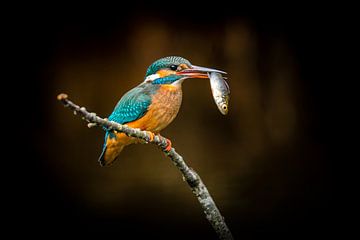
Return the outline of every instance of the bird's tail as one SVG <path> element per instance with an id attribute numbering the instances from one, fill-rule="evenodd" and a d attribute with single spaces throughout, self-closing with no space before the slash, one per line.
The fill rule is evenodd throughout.
<path id="1" fill-rule="evenodd" d="M 103 148 L 103 150 L 98 160 L 101 166 L 108 166 L 112 164 L 118 157 L 120 153 L 127 144 L 128 146 L 129 139 L 125 134 L 119 133 L 121 134 L 116 134 L 112 132 L 106 132 L 105 137 L 105 142 Z"/>

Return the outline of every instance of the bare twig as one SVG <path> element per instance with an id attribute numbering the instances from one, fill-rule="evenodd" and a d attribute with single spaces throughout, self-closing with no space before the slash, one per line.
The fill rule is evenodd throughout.
<path id="1" fill-rule="evenodd" d="M 220 239 L 233 239 L 232 235 L 215 203 L 205 185 L 197 173 L 185 163 L 181 155 L 179 155 L 173 147 L 168 152 L 166 148 L 168 144 L 168 140 L 161 136 L 157 135 L 151 140 L 150 132 L 144 131 L 137 129 L 131 128 L 125 125 L 122 125 L 112 121 L 98 117 L 95 113 L 88 112 L 84 107 L 80 107 L 69 100 L 67 94 L 60 94 L 56 97 L 66 107 L 70 108 L 74 113 L 81 115 L 83 119 L 89 122 L 88 127 L 98 126 L 124 133 L 129 136 L 138 138 L 154 144 L 160 147 L 163 152 L 167 155 L 181 172 L 183 176 L 200 203 L 208 220 L 211 224 Z"/>

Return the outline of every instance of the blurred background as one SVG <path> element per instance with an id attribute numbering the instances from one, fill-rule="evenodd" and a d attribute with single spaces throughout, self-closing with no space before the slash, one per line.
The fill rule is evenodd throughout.
<path id="1" fill-rule="evenodd" d="M 125 8 L 112 6 L 105 9 L 93 7 L 91 11 L 68 8 L 52 8 L 48 11 L 33 11 L 21 26 L 25 60 L 29 68 L 28 77 L 20 83 L 31 94 L 29 114 L 30 142 L 18 155 L 22 165 L 13 181 L 17 186 L 14 213 L 16 224 L 27 226 L 28 233 L 43 234 L 48 230 L 54 234 L 75 232 L 84 235 L 113 233 L 134 238 L 143 236 L 170 239 L 195 238 L 216 239 L 216 235 L 205 218 L 200 206 L 177 169 L 164 154 L 152 145 L 133 145 L 126 148 L 111 167 L 100 168 L 97 160 L 102 148 L 104 132 L 98 128 L 88 129 L 86 123 L 66 109 L 56 99 L 57 94 L 64 92 L 76 103 L 104 117 L 109 115 L 120 98 L 125 92 L 142 82 L 147 68 L 152 62 L 164 56 L 179 55 L 196 65 L 220 69 L 228 72 L 228 82 L 232 91 L 228 116 L 221 115 L 212 98 L 209 81 L 202 79 L 189 79 L 183 83 L 183 103 L 177 118 L 161 133 L 172 140 L 173 145 L 189 165 L 197 171 L 208 188 L 236 239 L 271 236 L 295 238 L 313 232 L 323 235 L 330 223 L 331 175 L 322 120 L 323 102 L 320 89 L 324 82 L 316 73 L 319 39 L 316 19 L 312 13 L 298 14 L 296 10 L 252 11 L 241 6 L 188 8 L 181 2 L 175 11 L 161 11 L 170 8 L 163 5 L 134 4 Z"/>

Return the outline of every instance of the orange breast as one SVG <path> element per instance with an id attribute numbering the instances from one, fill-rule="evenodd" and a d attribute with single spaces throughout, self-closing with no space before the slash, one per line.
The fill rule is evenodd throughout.
<path id="1" fill-rule="evenodd" d="M 156 133 L 158 133 L 172 122 L 178 113 L 181 105 L 182 99 L 182 92 L 181 85 L 176 86 L 168 84 L 160 87 L 158 91 L 153 97 L 152 102 L 148 109 L 148 112 L 141 118 L 133 122 L 127 123 L 128 126 L 135 128 L 139 128 L 143 130 L 147 130 Z"/>

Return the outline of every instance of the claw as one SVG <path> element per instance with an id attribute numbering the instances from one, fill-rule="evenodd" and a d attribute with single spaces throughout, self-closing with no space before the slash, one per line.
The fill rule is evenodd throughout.
<path id="1" fill-rule="evenodd" d="M 172 146 L 172 144 L 170 140 L 168 139 L 166 139 L 167 145 L 165 149 L 166 152 L 169 152 L 171 150 Z"/>
<path id="2" fill-rule="evenodd" d="M 154 140 L 155 134 L 153 132 L 147 131 L 147 132 L 149 136 L 149 138 L 148 142 L 152 142 Z"/>

